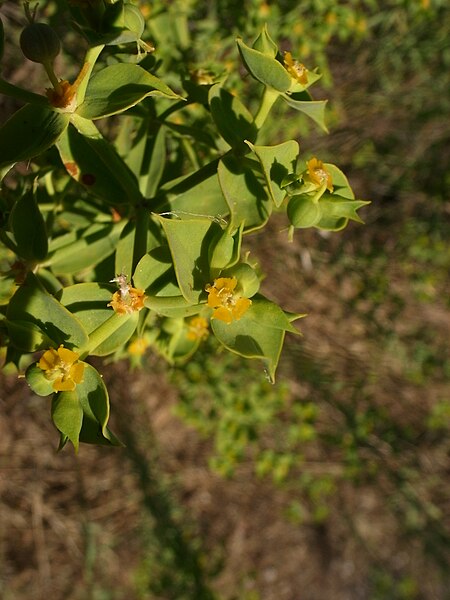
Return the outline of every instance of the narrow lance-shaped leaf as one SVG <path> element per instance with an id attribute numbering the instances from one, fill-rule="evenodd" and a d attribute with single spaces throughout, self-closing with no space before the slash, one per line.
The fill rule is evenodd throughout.
<path id="1" fill-rule="evenodd" d="M 52 267 L 52 271 L 56 274 L 66 275 L 75 274 L 98 263 L 112 254 L 116 248 L 124 223 L 97 224 L 76 232 L 77 239 L 72 241 L 72 235 L 61 236 L 62 239 L 56 238 L 55 242 L 56 248 L 51 243 L 49 249 L 49 257 L 45 264 Z M 63 245 L 66 238 L 68 243 Z"/>
<path id="2" fill-rule="evenodd" d="M 55 143 L 67 128 L 69 121 L 69 115 L 53 111 L 44 106 L 30 104 L 19 109 L 0 129 L 0 168 L 13 166 L 17 162 L 28 160 L 41 154 Z"/>
<path id="3" fill-rule="evenodd" d="M 161 80 L 138 65 L 121 63 L 112 65 L 101 70 L 90 79 L 83 102 L 77 109 L 77 114 L 87 119 L 97 119 L 120 113 L 137 104 L 148 96 L 160 96 L 171 99 L 180 99 L 179 95 L 174 92 Z"/>
<path id="4" fill-rule="evenodd" d="M 125 163 L 116 152 L 112 145 L 99 134 L 87 135 L 80 134 L 74 127 L 70 126 L 59 139 L 57 146 L 62 161 L 68 173 L 92 193 L 99 196 L 104 201 L 115 206 L 131 202 L 137 202 L 141 195 L 136 179 Z M 91 122 L 83 120 L 87 125 Z"/>
<path id="5" fill-rule="evenodd" d="M 32 273 L 28 273 L 25 281 L 18 289 L 9 303 L 6 316 L 9 321 L 31 322 L 38 326 L 44 333 L 57 346 L 61 344 L 69 348 L 79 348 L 85 345 L 88 340 L 87 333 L 78 319 L 73 315 L 55 298 L 48 293 Z"/>
<path id="6" fill-rule="evenodd" d="M 17 253 L 22 258 L 39 262 L 44 260 L 48 251 L 48 238 L 44 219 L 40 211 L 33 192 L 30 190 L 18 199 L 14 205 L 11 213 L 10 220 L 11 228 L 13 232 L 17 247 Z"/>

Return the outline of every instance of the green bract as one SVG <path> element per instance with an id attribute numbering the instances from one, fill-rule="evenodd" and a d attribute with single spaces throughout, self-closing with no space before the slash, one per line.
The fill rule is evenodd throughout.
<path id="1" fill-rule="evenodd" d="M 273 382 L 286 332 L 298 334 L 293 322 L 302 315 L 288 313 L 260 293 L 262 272 L 252 257 L 242 254 L 243 238 L 252 231 L 263 230 L 273 212 L 285 213 L 292 229 L 310 227 L 331 230 L 343 229 L 349 220 L 360 221 L 357 210 L 367 203 L 355 199 L 346 177 L 336 166 L 305 155 L 296 140 L 278 140 L 274 145 L 263 145 L 260 132 L 278 98 L 324 128 L 325 101 L 312 99 L 308 90 L 321 75 L 309 70 L 307 83 L 298 82 L 287 69 L 277 46 L 264 27 L 252 46 L 239 39 L 236 44 L 244 65 L 260 89 L 259 107 L 205 68 L 191 77 L 179 76 L 164 59 L 173 53 L 169 37 L 175 35 L 178 49 L 189 47 L 189 30 L 175 30 L 159 15 L 150 18 L 150 30 L 165 22 L 168 45 L 156 49 L 155 56 L 142 56 L 135 43 L 145 48 L 145 22 L 136 5 L 120 1 L 113 3 L 99 1 L 70 7 L 78 29 L 91 43 L 76 81 L 71 83 L 48 71 L 53 89 L 46 96 L 16 87 L 0 78 L 0 91 L 26 103 L 0 128 L 0 167 L 8 197 L 7 218 L 2 221 L 1 238 L 12 264 L 6 285 L 2 287 L 2 324 L 10 347 L 6 359 L 18 365 L 28 356 L 27 383 L 37 395 L 52 395 L 51 415 L 61 437 L 60 448 L 69 440 L 77 450 L 80 441 L 113 445 L 120 443 L 108 429 L 109 399 L 102 377 L 90 363 L 90 356 L 132 357 L 150 348 L 171 362 L 188 361 L 209 333 L 223 346 L 242 357 L 260 359 Z M 15 188 L 13 166 L 22 161 L 31 175 Z M 114 116 L 113 122 L 103 121 L 99 130 L 93 121 Z M 57 49 L 55 43 L 45 54 L 54 58 Z M 22 45 L 28 41 L 30 24 L 23 36 Z"/>

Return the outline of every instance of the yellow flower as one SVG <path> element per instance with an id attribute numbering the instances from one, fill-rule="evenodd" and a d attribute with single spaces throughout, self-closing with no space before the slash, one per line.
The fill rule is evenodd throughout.
<path id="1" fill-rule="evenodd" d="M 61 346 L 56 350 L 51 348 L 44 353 L 37 364 L 38 367 L 44 371 L 44 375 L 46 379 L 53 382 L 52 386 L 55 392 L 69 391 L 73 391 L 78 383 L 82 383 L 83 379 L 85 364 L 78 361 L 79 354 Z"/>
<path id="2" fill-rule="evenodd" d="M 111 302 L 106 306 L 111 306 L 117 314 L 130 314 L 141 310 L 144 306 L 144 301 L 146 297 L 143 290 L 140 290 L 133 287 L 130 287 L 126 295 L 120 290 L 114 293 Z"/>
<path id="3" fill-rule="evenodd" d="M 212 317 L 230 324 L 234 320 L 239 320 L 247 310 L 251 304 L 251 300 L 240 296 L 234 292 L 238 280 L 234 277 L 229 278 L 223 277 L 214 280 L 212 287 L 209 283 L 205 288 L 209 295 L 207 303 L 209 307 L 214 309 Z"/>
<path id="4" fill-rule="evenodd" d="M 49 100 L 50 104 L 56 108 L 65 109 L 69 112 L 76 110 L 76 94 L 81 83 L 86 75 L 89 68 L 89 63 L 85 63 L 73 84 L 71 84 L 66 80 L 59 80 L 57 88 L 50 88 L 46 90 L 46 94 Z"/>
<path id="5" fill-rule="evenodd" d="M 189 340 L 194 341 L 205 339 L 209 335 L 208 326 L 208 320 L 200 316 L 196 316 L 191 319 L 188 324 L 188 328 L 187 337 Z"/>
<path id="6" fill-rule="evenodd" d="M 137 338 L 130 343 L 128 347 L 128 352 L 132 355 L 137 356 L 143 356 L 149 344 L 144 338 Z"/>
<path id="7" fill-rule="evenodd" d="M 284 57 L 284 64 L 287 71 L 297 82 L 304 85 L 308 83 L 307 69 L 303 64 L 298 62 L 293 59 L 290 52 L 285 52 Z"/>
<path id="8" fill-rule="evenodd" d="M 308 175 L 311 181 L 321 187 L 326 180 L 326 185 L 327 189 L 331 192 L 333 191 L 333 185 L 332 178 L 330 174 L 324 166 L 322 161 L 320 161 L 314 157 L 307 162 Z"/>
<path id="9" fill-rule="evenodd" d="M 111 302 L 106 306 L 111 306 L 117 314 L 130 314 L 141 310 L 144 306 L 144 301 L 146 297 L 144 291 L 133 287 L 127 283 L 127 275 L 121 274 L 110 281 L 115 282 L 119 285 L 119 290 L 113 294 Z"/>

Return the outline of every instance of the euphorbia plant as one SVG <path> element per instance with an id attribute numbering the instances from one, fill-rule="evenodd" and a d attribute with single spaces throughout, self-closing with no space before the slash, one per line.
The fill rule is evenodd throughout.
<path id="1" fill-rule="evenodd" d="M 55 75 L 52 64 L 60 48 L 50 27 L 36 22 L 37 13 L 26 5 L 27 26 L 20 40 L 25 56 L 43 64 L 52 85 L 43 95 L 19 88 L 0 78 L 0 91 L 25 103 L 0 129 L 0 169 L 4 178 L 16 163 L 26 162 L 27 172 L 20 177 L 8 176 L 3 182 L 1 238 L 10 267 L 3 282 L 0 328 L 7 361 L 21 369 L 27 361 L 26 381 L 39 396 L 52 395 L 52 418 L 61 435 L 61 448 L 69 439 L 77 450 L 79 442 L 119 444 L 107 426 L 109 414 L 108 392 L 100 374 L 89 362 L 91 356 L 129 357 L 135 362 L 150 346 L 172 362 L 188 360 L 210 331 L 224 347 L 244 357 L 261 359 L 273 381 L 285 333 L 299 333 L 292 323 L 302 315 L 288 313 L 259 292 L 261 275 L 254 262 L 241 252 L 242 236 L 265 227 L 272 211 L 287 212 L 291 236 L 296 228 L 314 227 L 332 231 L 343 229 L 365 202 L 356 200 L 343 172 L 316 157 L 302 157 L 295 139 L 270 146 L 258 144 L 259 133 L 277 100 L 313 119 L 324 130 L 324 101 L 314 101 L 308 90 L 321 76 L 295 60 L 289 52 L 282 55 L 265 28 L 250 47 L 240 39 L 236 43 L 246 69 L 262 88 L 259 108 L 253 115 L 239 97 L 227 90 L 226 79 L 198 69 L 182 76 L 165 71 L 163 51 L 144 41 L 145 22 L 136 5 L 120 0 L 68 1 L 76 30 L 89 45 L 74 83 Z M 114 116 L 107 138 L 100 132 L 94 121 Z M 157 73 L 171 82 L 170 88 Z"/>

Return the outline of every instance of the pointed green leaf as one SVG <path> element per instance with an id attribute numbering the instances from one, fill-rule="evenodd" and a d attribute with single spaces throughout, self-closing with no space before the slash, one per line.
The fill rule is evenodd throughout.
<path id="1" fill-rule="evenodd" d="M 352 220 L 363 224 L 362 220 L 359 216 L 356 211 L 363 206 L 369 204 L 369 202 L 357 200 L 347 200 L 335 195 L 325 195 L 319 202 L 322 214 L 322 219 L 326 220 L 329 219 L 339 219 L 343 218 Z M 317 226 L 321 227 L 322 220 L 318 222 Z"/>
<path id="2" fill-rule="evenodd" d="M 261 165 L 270 195 L 276 207 L 280 207 L 286 195 L 286 191 L 283 186 L 283 182 L 287 176 L 295 171 L 295 163 L 300 150 L 297 141 L 291 140 L 275 146 L 256 146 L 247 141 L 247 144 L 256 155 Z"/>
<path id="3" fill-rule="evenodd" d="M 197 304 L 206 284 L 209 280 L 208 250 L 209 242 L 220 230 L 220 226 L 213 221 L 204 218 L 178 219 L 170 219 L 158 217 L 166 235 L 172 257 L 178 284 L 183 295 L 190 304 Z"/>
<path id="4" fill-rule="evenodd" d="M 40 211 L 33 192 L 29 191 L 19 198 L 14 205 L 10 217 L 10 223 L 17 246 L 17 254 L 22 258 L 39 262 L 44 260 L 47 254 L 48 248 L 48 238 L 44 219 Z"/>
<path id="5" fill-rule="evenodd" d="M 166 163 L 166 128 L 160 127 L 156 137 L 152 140 L 152 144 L 147 144 L 147 151 L 143 158 L 140 180 L 141 191 L 146 198 L 152 198 L 156 193 L 162 177 Z"/>
<path id="6" fill-rule="evenodd" d="M 102 137 L 98 137 L 82 135 L 71 125 L 63 134 L 58 141 L 57 146 L 62 161 L 69 175 L 81 184 L 90 192 L 100 197 L 102 201 L 115 206 L 137 201 L 141 196 L 136 178 L 115 150 L 113 146 Z"/>
<path id="7" fill-rule="evenodd" d="M 331 176 L 333 184 L 333 195 L 335 195 L 352 200 L 355 198 L 352 190 L 347 178 L 343 172 L 337 167 L 333 164 L 325 163 L 324 166 Z"/>
<path id="8" fill-rule="evenodd" d="M 43 349 L 48 349 L 53 343 L 51 339 L 35 324 L 29 321 L 13 320 L 15 321 L 6 321 L 6 324 L 11 343 L 14 347 L 25 352 L 34 352 Z"/>
<path id="9" fill-rule="evenodd" d="M 28 273 L 25 281 L 18 289 L 11 299 L 7 311 L 7 320 L 14 321 L 31 322 L 38 326 L 57 346 L 61 344 L 71 349 L 83 347 L 88 341 L 87 333 L 79 320 L 73 315 L 55 298 L 48 293 L 32 273 Z"/>
<path id="10" fill-rule="evenodd" d="M 230 350 L 244 357 L 261 359 L 266 363 L 270 379 L 274 381 L 276 369 L 284 340 L 285 331 L 298 332 L 291 324 L 291 320 L 302 315 L 286 315 L 281 308 L 260 296 L 253 299 L 252 305 L 240 319 L 229 324 L 223 322 L 216 319 L 211 319 L 211 324 L 214 334 L 221 343 Z"/>
<path id="11" fill-rule="evenodd" d="M 243 225 L 236 230 L 231 224 L 227 228 L 227 229 L 219 233 L 217 240 L 212 243 L 209 252 L 210 256 L 209 260 L 212 278 L 217 277 L 221 270 L 234 265 L 238 262 L 240 257 L 243 229 Z"/>
<path id="12" fill-rule="evenodd" d="M 278 52 L 278 48 L 276 44 L 269 34 L 267 28 L 267 24 L 264 24 L 263 28 L 261 32 L 258 36 L 253 44 L 253 49 L 265 55 L 270 57 L 275 58 Z"/>
<path id="13" fill-rule="evenodd" d="M 247 69 L 253 77 L 265 85 L 274 89 L 282 93 L 288 91 L 291 85 L 291 77 L 287 71 L 279 61 L 246 45 L 242 40 L 238 39 L 237 44 L 243 61 Z"/>
<path id="14" fill-rule="evenodd" d="M 322 130 L 328 133 L 327 127 L 325 123 L 325 108 L 328 100 L 321 101 L 307 100 L 296 100 L 285 94 L 281 96 L 285 102 L 292 108 L 303 113 L 317 123 Z"/>
<path id="15" fill-rule="evenodd" d="M 222 193 L 217 174 L 214 174 L 203 181 L 184 191 L 180 191 L 175 194 L 169 189 L 169 200 L 171 209 L 175 214 L 196 216 L 207 216 L 214 217 L 220 220 L 229 213 L 229 209 Z"/>
<path id="16" fill-rule="evenodd" d="M 186 300 L 183 296 L 148 296 L 144 302 L 146 307 L 160 315 L 172 318 L 185 318 L 199 313 L 204 306 L 204 304 L 195 304 L 193 305 Z"/>
<path id="17" fill-rule="evenodd" d="M 95 224 L 76 234 L 78 239 L 73 240 L 71 233 L 56 239 L 54 243 L 50 243 L 49 250 L 49 257 L 45 264 L 51 267 L 53 272 L 58 275 L 63 275 L 75 274 L 85 269 L 92 267 L 113 253 L 117 246 L 120 235 L 125 223 L 123 222 L 111 224 Z M 64 245 L 64 241 L 69 242 Z"/>
<path id="18" fill-rule="evenodd" d="M 0 129 L 0 168 L 8 168 L 18 162 L 28 160 L 41 154 L 56 142 L 67 128 L 69 121 L 69 115 L 51 110 L 45 106 L 29 104 L 18 110 Z"/>
<path id="19" fill-rule="evenodd" d="M 83 419 L 94 419 L 100 426 L 102 433 L 104 433 L 109 417 L 110 410 L 108 393 L 105 385 L 103 379 L 95 368 L 85 362 L 84 377 L 82 382 L 76 386 L 76 391 L 82 407 L 84 415 Z"/>
<path id="20" fill-rule="evenodd" d="M 247 109 L 238 98 L 217 84 L 211 87 L 209 94 L 209 101 L 211 114 L 218 129 L 221 135 L 229 145 L 241 151 L 245 151 L 244 140 L 255 141 L 257 134 L 257 129 L 254 123 L 252 116 Z"/>
<path id="21" fill-rule="evenodd" d="M 172 99 L 180 99 L 180 97 L 158 78 L 139 66 L 127 63 L 118 63 L 107 67 L 101 70 L 90 79 L 84 101 L 77 109 L 78 114 L 87 119 L 94 120 L 122 112 L 135 105 L 148 96 L 161 96 Z"/>
<path id="22" fill-rule="evenodd" d="M 145 290 L 148 296 L 168 296 L 181 295 L 176 279 L 175 272 L 173 266 L 172 257 L 168 246 L 161 246 L 150 250 L 150 252 L 143 256 L 136 267 L 133 277 L 134 284 L 137 288 Z"/>
<path id="23" fill-rule="evenodd" d="M 219 182 L 231 214 L 231 225 L 236 228 L 244 224 L 245 231 L 251 231 L 262 227 L 267 221 L 272 210 L 272 205 L 263 187 L 251 170 L 244 167 L 238 159 L 231 156 L 227 156 L 220 161 L 218 169 Z"/>
<path id="24" fill-rule="evenodd" d="M 115 262 L 115 275 L 122 273 L 125 274 L 129 277 L 132 273 L 133 265 L 133 257 L 135 240 L 136 226 L 135 222 L 129 221 L 122 230 L 120 236 L 116 249 Z"/>
<path id="25" fill-rule="evenodd" d="M 78 452 L 79 442 L 79 437 L 81 429 L 83 417 L 83 411 L 79 400 L 77 390 L 70 392 L 62 392 L 53 396 L 51 409 L 52 419 L 56 427 L 62 435 L 67 437 L 72 443 L 76 452 Z"/>

